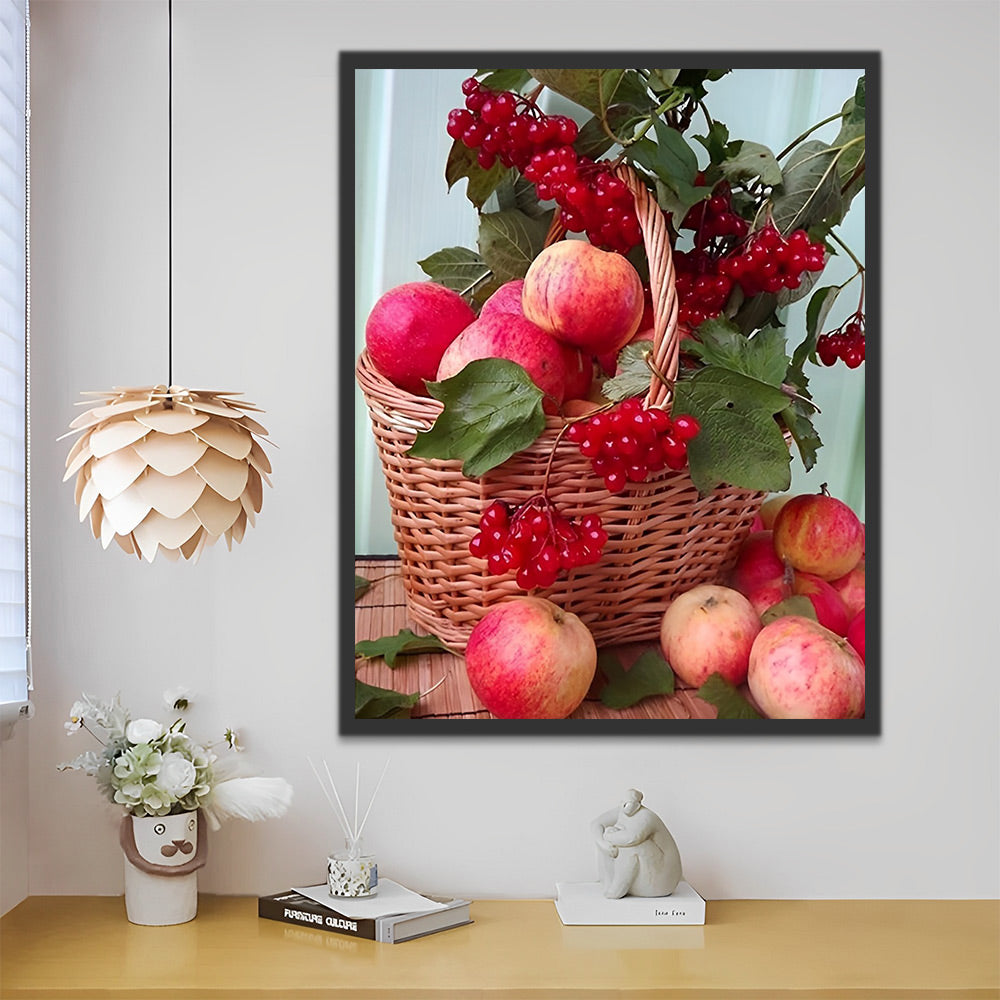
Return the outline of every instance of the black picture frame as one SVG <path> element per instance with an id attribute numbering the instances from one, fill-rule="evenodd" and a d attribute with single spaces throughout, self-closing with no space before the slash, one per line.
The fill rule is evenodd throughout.
<path id="1" fill-rule="evenodd" d="M 367 69 L 443 69 L 473 66 L 557 65 L 571 68 L 598 65 L 759 68 L 861 68 L 866 76 L 865 259 L 866 374 L 864 447 L 865 451 L 866 603 L 873 607 L 872 624 L 866 624 L 866 701 L 864 718 L 844 720 L 708 719 L 665 720 L 615 719 L 507 720 L 491 719 L 356 719 L 353 711 L 354 672 L 348 668 L 348 623 L 355 618 L 354 601 L 348 589 L 345 551 L 354 549 L 354 506 L 355 482 L 344 475 L 345 463 L 341 462 L 337 624 L 338 724 L 341 736 L 359 737 L 414 736 L 499 736 L 614 735 L 675 737 L 748 736 L 878 737 L 882 730 L 881 648 L 881 305 L 881 54 L 877 51 L 831 51 L 573 52 L 424 52 L 344 51 L 339 54 L 339 229 L 338 236 L 340 341 L 336 377 L 340 404 L 341 455 L 353 455 L 355 420 L 355 290 L 358 266 L 355 256 L 356 182 L 353 151 L 355 139 L 355 73 Z"/>

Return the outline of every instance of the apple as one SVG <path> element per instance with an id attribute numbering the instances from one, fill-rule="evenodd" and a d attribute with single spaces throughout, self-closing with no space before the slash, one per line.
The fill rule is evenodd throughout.
<path id="1" fill-rule="evenodd" d="M 846 607 L 849 618 L 853 618 L 858 612 L 865 607 L 865 564 L 863 558 L 855 567 L 842 577 L 831 581 L 831 586 L 838 592 Z"/>
<path id="2" fill-rule="evenodd" d="M 760 584 L 781 576 L 784 572 L 784 563 L 776 554 L 773 544 L 773 532 L 766 530 L 761 530 L 750 533 L 742 544 L 735 564 L 730 574 L 730 585 L 746 596 Z"/>
<path id="3" fill-rule="evenodd" d="M 522 304 L 525 316 L 563 342 L 594 356 L 620 349 L 638 331 L 644 308 L 643 289 L 638 273 L 625 257 L 617 253 L 602 250 L 583 240 L 565 239 L 551 245 L 537 255 L 526 272 L 522 292 Z"/>
<path id="4" fill-rule="evenodd" d="M 768 609 L 792 596 L 791 585 L 782 572 L 782 575 L 759 583 L 745 595 L 759 615 L 763 615 Z"/>
<path id="5" fill-rule="evenodd" d="M 862 660 L 846 639 L 837 635 L 816 622 L 801 616 L 790 615 L 778 618 L 761 629 L 753 644 L 749 659 L 748 684 L 755 701 L 769 718 L 804 719 L 839 719 L 860 717 L 864 711 L 865 687 L 865 668 Z"/>
<path id="6" fill-rule="evenodd" d="M 864 536 L 859 518 L 850 507 L 838 499 L 825 493 L 800 495 L 792 498 L 781 508 L 774 522 L 774 544 L 777 554 L 799 571 L 812 573 L 828 581 L 839 578 L 851 570 L 860 560 L 864 545 Z"/>
<path id="7" fill-rule="evenodd" d="M 366 322 L 365 339 L 369 358 L 376 369 L 397 386 L 415 394 L 427 395 L 424 382 L 435 379 L 441 358 L 448 347 L 476 318 L 472 309 L 456 292 L 432 282 L 412 282 L 394 287 L 381 296 L 371 311 Z"/>
<path id="8" fill-rule="evenodd" d="M 865 660 L 865 609 L 862 607 L 860 611 L 853 617 L 847 629 L 846 636 L 847 640 L 858 653 L 863 661 Z"/>
<path id="9" fill-rule="evenodd" d="M 775 519 L 782 508 L 793 498 L 794 494 L 789 493 L 771 497 L 762 503 L 759 513 L 765 529 L 769 530 L 773 529 Z"/>
<path id="10" fill-rule="evenodd" d="M 590 390 L 594 377 L 594 366 L 592 358 L 576 348 L 563 345 L 563 357 L 566 370 L 566 382 L 564 388 L 564 398 L 585 398 Z"/>
<path id="11" fill-rule="evenodd" d="M 563 348 L 555 339 L 524 317 L 511 314 L 495 313 L 476 320 L 463 330 L 448 347 L 442 356 L 436 375 L 438 381 L 454 376 L 473 360 L 492 358 L 503 358 L 521 365 L 538 388 L 549 397 L 544 404 L 547 411 L 552 413 L 563 400 L 567 376 Z"/>
<path id="12" fill-rule="evenodd" d="M 718 673 L 733 684 L 740 684 L 746 679 L 750 649 L 761 627 L 760 618 L 748 599 L 734 589 L 718 585 L 704 584 L 690 589 L 673 600 L 667 608 L 662 619 L 660 637 L 664 656 L 680 680 L 693 687 L 700 687 L 712 673 Z"/>
<path id="13" fill-rule="evenodd" d="M 828 582 L 813 574 L 795 572 L 793 579 L 792 590 L 794 594 L 806 596 L 812 604 L 819 624 L 842 636 L 846 634 L 850 618 L 841 596 Z"/>
<path id="14" fill-rule="evenodd" d="M 565 718 L 575 710 L 587 694 L 596 672 L 597 650 L 592 634 L 578 617 L 543 598 L 526 596 L 512 598 L 492 608 L 477 624 L 470 635 L 465 654 L 468 677 L 473 690 L 488 710 L 497 718 Z"/>
<path id="15" fill-rule="evenodd" d="M 490 296 L 486 300 L 480 310 L 480 318 L 497 313 L 523 315 L 522 298 L 523 279 L 514 279 L 503 284 Z"/>

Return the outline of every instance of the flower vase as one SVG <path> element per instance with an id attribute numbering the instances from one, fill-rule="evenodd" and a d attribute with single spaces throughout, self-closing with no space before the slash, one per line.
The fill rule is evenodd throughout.
<path id="1" fill-rule="evenodd" d="M 124 816 L 120 828 L 120 842 L 124 855 L 125 877 L 125 901 L 128 920 L 134 924 L 162 926 L 182 923 L 192 920 L 197 914 L 197 870 L 205 864 L 208 838 L 200 830 L 198 812 L 192 811 L 168 816 Z"/>

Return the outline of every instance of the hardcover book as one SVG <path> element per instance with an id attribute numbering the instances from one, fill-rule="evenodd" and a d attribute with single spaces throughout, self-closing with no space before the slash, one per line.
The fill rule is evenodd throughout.
<path id="1" fill-rule="evenodd" d="M 557 883 L 555 905 L 564 925 L 703 925 L 705 921 L 705 900 L 685 881 L 681 879 L 671 896 L 647 897 L 628 896 L 618 899 L 606 899 L 599 882 L 571 883 Z"/>
<path id="2" fill-rule="evenodd" d="M 375 918 L 356 918 L 341 913 L 335 909 L 293 890 L 258 898 L 258 917 L 386 943 L 398 943 L 440 931 L 472 923 L 470 915 L 470 902 L 466 900 L 434 897 L 442 905 L 435 910 L 390 914 Z"/>

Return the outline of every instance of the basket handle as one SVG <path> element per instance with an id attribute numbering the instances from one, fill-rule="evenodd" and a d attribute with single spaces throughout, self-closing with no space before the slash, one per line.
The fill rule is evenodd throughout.
<path id="1" fill-rule="evenodd" d="M 622 162 L 615 169 L 616 176 L 626 184 L 632 194 L 649 264 L 649 276 L 653 313 L 653 348 L 650 361 L 671 385 L 676 381 L 679 364 L 679 347 L 680 339 L 677 323 L 678 308 L 672 250 L 665 218 L 650 189 L 640 180 L 631 166 Z M 672 390 L 656 375 L 652 373 L 650 388 L 647 397 L 647 406 L 666 406 L 672 398 Z M 548 246 L 565 236 L 567 230 L 560 224 L 558 211 L 554 216 L 544 244 Z"/>

